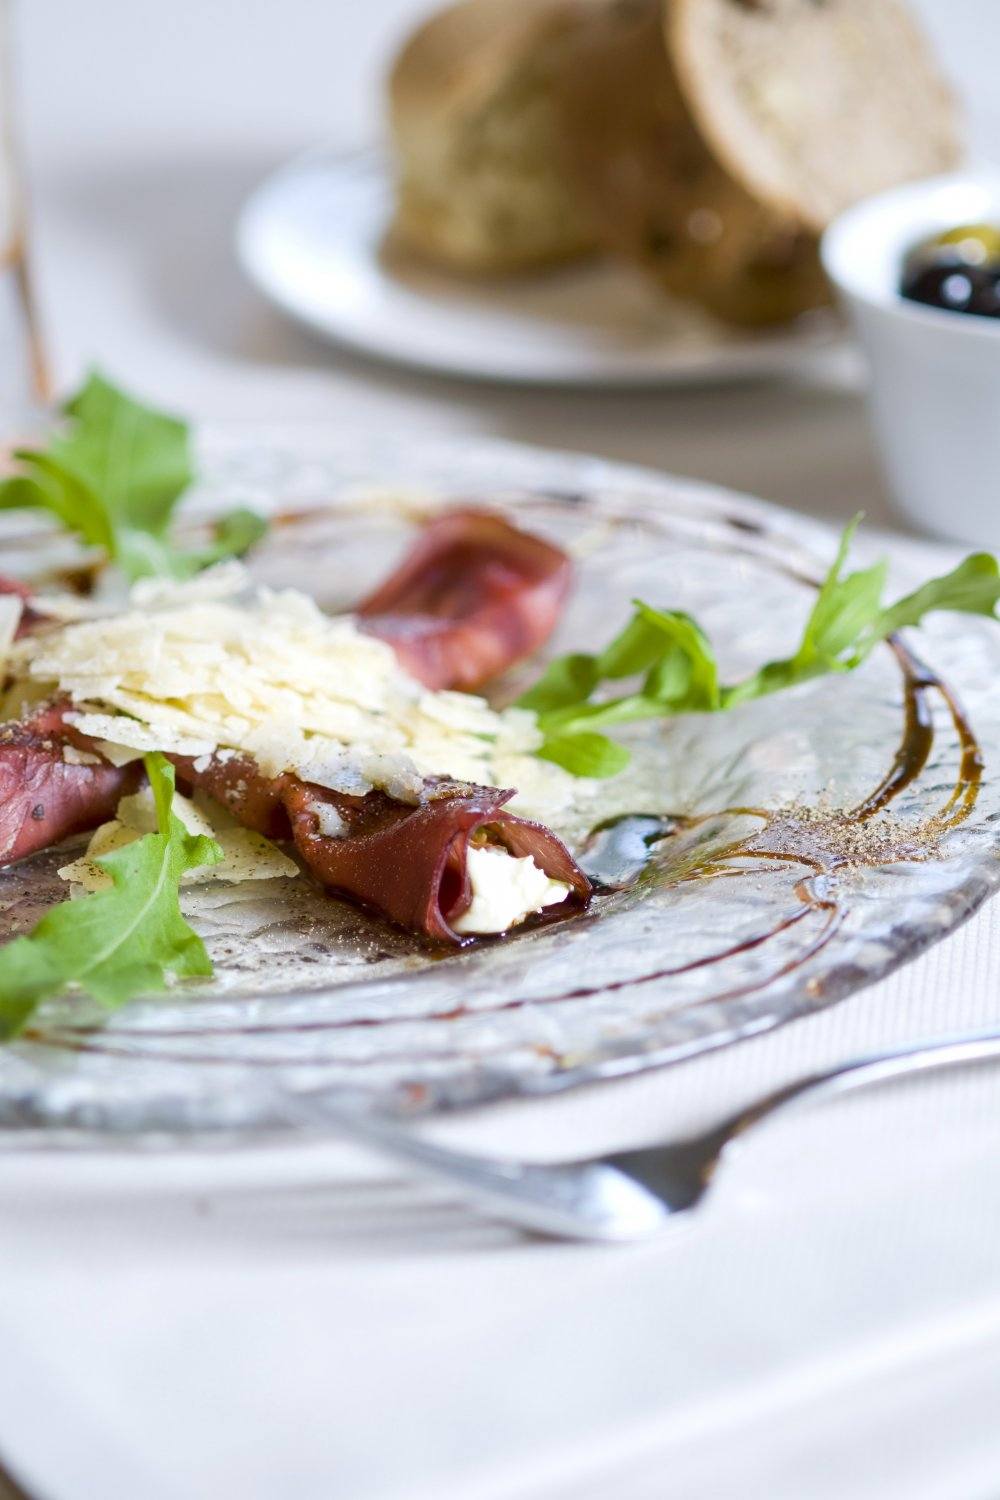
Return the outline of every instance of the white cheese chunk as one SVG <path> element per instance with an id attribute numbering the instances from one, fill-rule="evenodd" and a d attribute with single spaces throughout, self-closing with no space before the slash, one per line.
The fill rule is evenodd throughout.
<path id="1" fill-rule="evenodd" d="M 23 613 L 24 606 L 22 598 L 17 593 L 5 593 L 0 595 L 0 641 L 5 649 L 13 641 Z"/>
<path id="2" fill-rule="evenodd" d="M 23 610 L 23 602 L 17 594 L 0 595 L 0 665 L 2 665 L 15 638 Z"/>
<path id="3" fill-rule="evenodd" d="M 531 857 L 515 857 L 503 848 L 491 845 L 470 846 L 467 856 L 467 866 L 472 892 L 472 900 L 468 910 L 452 923 L 454 930 L 463 935 L 500 933 L 518 925 L 528 916 L 565 900 L 571 889 L 568 885 L 551 879 L 537 866 Z"/>
<path id="4" fill-rule="evenodd" d="M 321 836 L 334 839 L 344 838 L 350 831 L 348 824 L 335 807 L 325 802 L 317 801 L 311 805 L 310 810 L 317 819 L 317 831 Z"/>

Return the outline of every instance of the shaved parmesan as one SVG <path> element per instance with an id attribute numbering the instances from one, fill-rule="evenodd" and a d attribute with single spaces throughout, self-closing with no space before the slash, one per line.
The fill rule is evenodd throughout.
<path id="1" fill-rule="evenodd" d="M 522 709 L 493 710 L 484 699 L 468 694 L 429 691 L 401 669 L 390 646 L 360 630 L 352 617 L 326 617 L 311 598 L 294 590 L 253 589 L 241 565 L 228 564 L 180 586 L 149 580 L 135 586 L 128 609 L 110 616 L 80 621 L 15 642 L 8 663 L 18 681 L 71 697 L 75 711 L 70 720 L 120 766 L 152 749 L 204 761 L 216 753 L 251 755 L 266 776 L 289 772 L 338 792 L 361 796 L 375 787 L 400 800 L 417 802 L 427 776 L 520 788 L 519 808 L 551 816 L 588 789 L 566 771 L 532 755 L 542 741 L 534 714 Z"/>
<path id="2" fill-rule="evenodd" d="M 23 602 L 17 594 L 2 594 L 0 598 L 0 665 L 4 661 L 10 648 L 14 641 L 23 611 Z"/>
<path id="3" fill-rule="evenodd" d="M 101 765 L 101 755 L 88 751 L 82 750 L 71 744 L 65 744 L 62 748 L 62 756 L 65 763 L 73 765 Z"/>
<path id="4" fill-rule="evenodd" d="M 175 791 L 171 808 L 190 834 L 213 837 L 223 850 L 223 860 L 217 865 L 196 867 L 181 878 L 181 886 L 217 881 L 236 882 L 298 876 L 299 866 L 262 835 L 232 825 L 229 815 L 209 804 L 208 799 L 190 800 Z M 94 862 L 99 857 L 120 848 L 157 828 L 156 808 L 151 788 L 147 787 L 120 800 L 116 818 L 95 830 L 84 855 L 57 871 L 60 877 L 86 893 L 112 888 L 112 878 Z"/>

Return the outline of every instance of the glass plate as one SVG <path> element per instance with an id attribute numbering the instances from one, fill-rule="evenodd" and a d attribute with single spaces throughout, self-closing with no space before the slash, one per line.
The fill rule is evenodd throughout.
<path id="1" fill-rule="evenodd" d="M 365 1105 L 410 1112 L 553 1090 L 657 1066 L 760 1032 L 830 1003 L 883 975 L 959 925 L 997 885 L 1000 636 L 989 622 L 950 615 L 911 635 L 909 649 L 882 647 L 861 671 L 717 716 L 692 716 L 630 730 L 633 766 L 554 826 L 622 888 L 602 891 L 586 915 L 454 952 L 437 951 L 295 881 L 201 888 L 184 899 L 216 962 L 216 978 L 142 1001 L 106 1019 L 82 997 L 48 1008 L 29 1036 L 0 1051 L 0 1123 L 104 1132 L 253 1131 L 300 1119 L 309 1093 L 333 1088 Z M 719 647 L 726 679 L 791 648 L 836 539 L 826 528 L 726 492 L 586 458 L 470 441 L 448 445 L 336 438 L 315 430 L 229 431 L 202 434 L 204 482 L 191 508 L 243 502 L 273 509 L 280 519 L 253 564 L 261 579 L 308 588 L 328 607 L 343 608 L 385 573 L 430 508 L 456 500 L 486 501 L 569 548 L 577 559 L 578 585 L 551 650 L 594 647 L 625 619 L 633 596 L 696 613 Z M 64 888 L 54 874 L 66 850 L 0 872 L 0 899 L 12 932 L 25 930 Z M 28 535 L 5 542 L 9 568 L 29 572 L 52 559 L 51 542 Z M 502 700 L 528 680 L 523 672 L 497 688 Z"/>

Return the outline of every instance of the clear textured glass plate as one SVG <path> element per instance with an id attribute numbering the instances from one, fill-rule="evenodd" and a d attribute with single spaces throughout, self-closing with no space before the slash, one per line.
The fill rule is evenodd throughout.
<path id="1" fill-rule="evenodd" d="M 106 1019 L 80 997 L 47 1009 L 29 1036 L 0 1051 L 0 1123 L 116 1132 L 254 1130 L 298 1117 L 297 1099 L 330 1088 L 390 1110 L 456 1106 L 519 1093 L 541 1093 L 663 1064 L 791 1020 L 873 981 L 962 922 L 997 885 L 1000 632 L 988 622 L 950 615 L 911 637 L 910 651 L 881 648 L 861 671 L 717 716 L 692 716 L 631 731 L 633 766 L 556 826 L 586 858 L 621 878 L 579 918 L 443 954 L 295 881 L 203 888 L 184 899 L 215 960 L 216 978 L 134 1004 Z M 717 643 L 728 679 L 791 647 L 836 540 L 825 528 L 729 493 L 590 459 L 476 442 L 429 446 L 380 438 L 343 440 L 310 430 L 205 432 L 199 506 L 249 501 L 281 516 L 253 565 L 262 579 L 309 588 L 325 606 L 342 609 L 388 570 L 428 508 L 454 500 L 486 501 L 570 548 L 577 560 L 578 586 L 551 650 L 594 647 L 625 619 L 633 596 L 696 613 Z M 24 931 L 64 888 L 54 874 L 66 851 L 0 872 L 0 898 L 10 931 Z M 29 537 L 5 545 L 11 569 L 37 567 L 50 553 Z M 611 833 L 592 830 L 637 815 Z M 525 676 L 497 690 L 509 697 Z"/>

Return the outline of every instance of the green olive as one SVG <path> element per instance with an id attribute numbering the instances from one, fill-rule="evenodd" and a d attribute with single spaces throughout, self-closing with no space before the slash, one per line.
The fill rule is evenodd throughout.
<path id="1" fill-rule="evenodd" d="M 932 256 L 936 250 L 949 250 L 961 260 L 970 265 L 984 265 L 1000 261 L 1000 227 L 986 223 L 959 225 L 927 240 L 923 248 Z"/>

